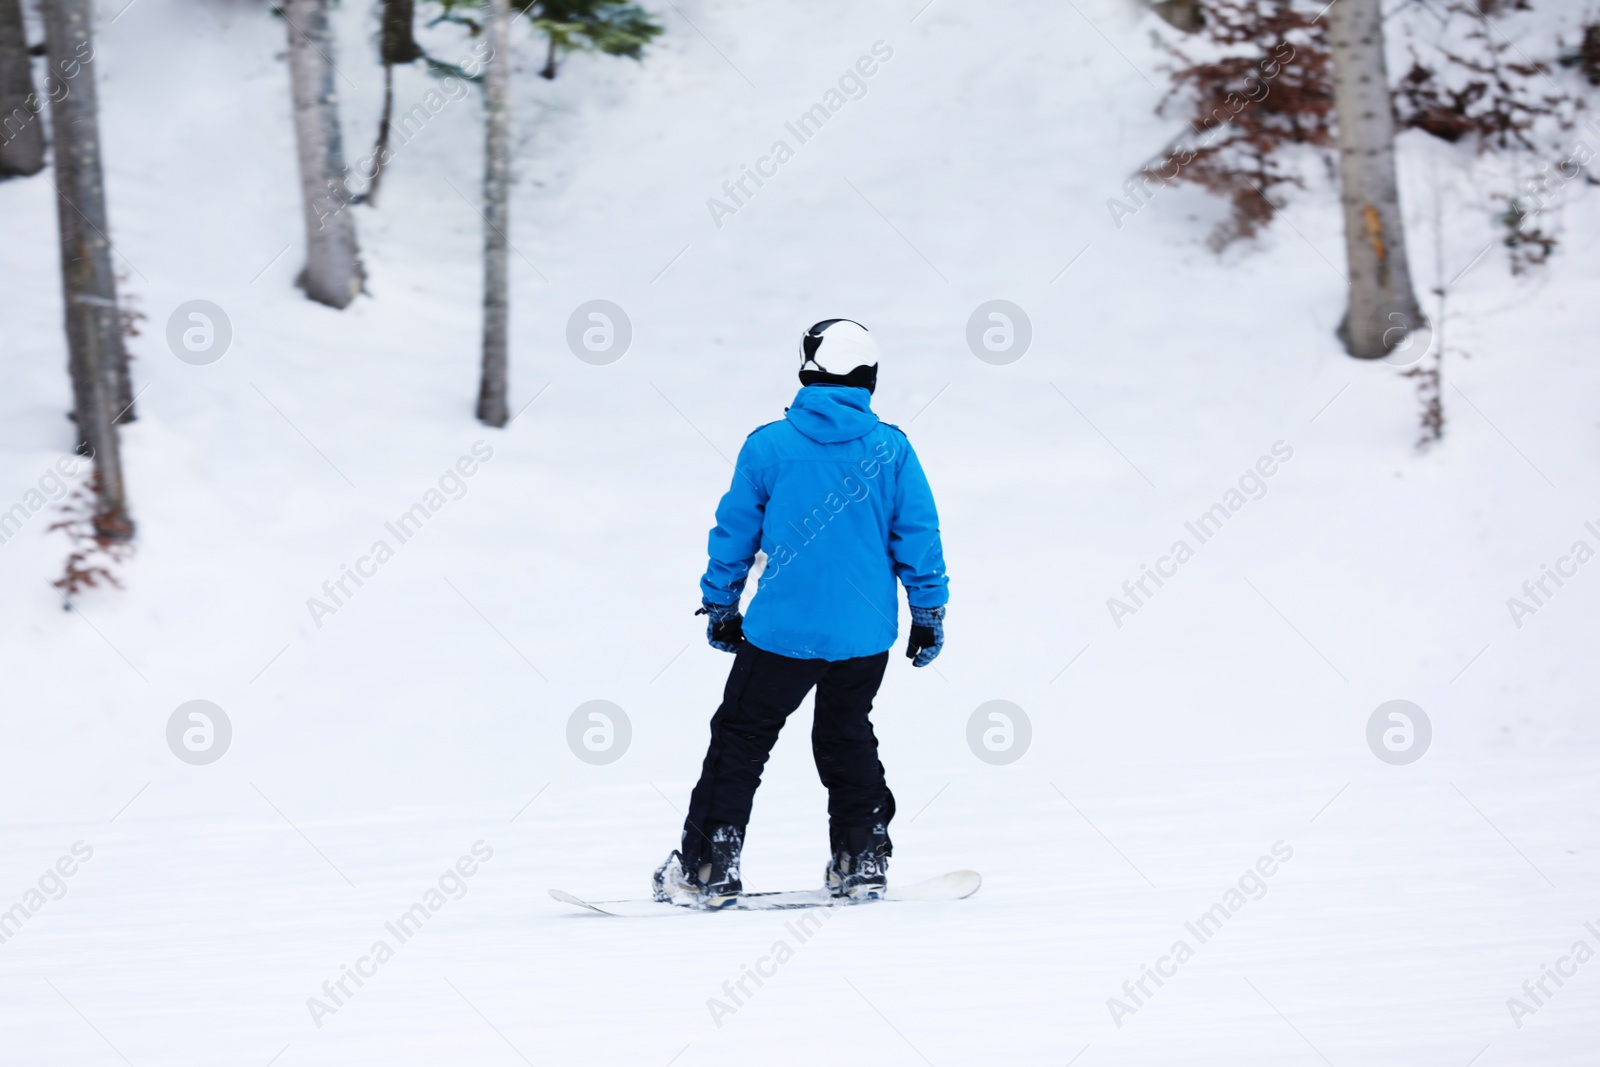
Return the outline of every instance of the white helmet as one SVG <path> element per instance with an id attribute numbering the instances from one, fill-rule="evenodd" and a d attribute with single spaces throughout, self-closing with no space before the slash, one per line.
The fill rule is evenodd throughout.
<path id="1" fill-rule="evenodd" d="M 852 319 L 834 318 L 815 323 L 804 335 L 800 344 L 802 381 L 806 384 L 824 383 L 857 385 L 871 390 L 875 385 L 880 353 L 877 343 L 866 328 Z"/>

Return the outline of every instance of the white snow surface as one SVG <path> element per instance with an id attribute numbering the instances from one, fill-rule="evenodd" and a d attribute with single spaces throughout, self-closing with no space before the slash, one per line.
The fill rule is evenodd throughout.
<path id="1" fill-rule="evenodd" d="M 1575 942 L 1600 950 L 1600 825 L 1594 656 L 1600 563 L 1585 564 L 1517 626 L 1506 602 L 1598 525 L 1595 198 L 1562 197 L 1563 246 L 1534 277 L 1511 279 L 1470 154 L 1404 136 L 1402 174 L 1419 292 L 1475 264 L 1452 288 L 1444 443 L 1419 454 L 1413 381 L 1339 351 L 1341 237 L 1336 192 L 1319 162 L 1261 242 L 1217 258 L 1201 243 L 1221 206 L 1194 190 L 1165 190 L 1118 229 L 1105 202 L 1179 127 L 1152 112 L 1165 84 L 1150 20 L 1116 4 L 676 0 L 645 63 L 574 57 L 553 84 L 535 77 L 542 50 L 518 27 L 510 427 L 476 424 L 482 116 L 477 91 L 442 108 L 396 156 L 379 207 L 355 210 L 371 291 L 342 313 L 308 303 L 293 286 L 302 246 L 281 22 L 257 1 L 137 0 L 99 12 L 100 87 L 109 205 L 124 295 L 149 317 L 132 348 L 140 418 L 122 437 L 139 544 L 118 591 L 91 591 L 65 612 L 51 587 L 68 547 L 43 511 L 1 547 L 0 909 L 24 905 L 0 951 L 0 1064 L 921 1064 L 1595 1064 L 1600 962 L 1574 963 Z M 899 810 L 891 875 L 906 882 L 968 866 L 986 879 L 971 900 L 842 908 L 802 941 L 788 915 L 671 913 L 658 920 L 611 920 L 561 907 L 548 887 L 597 898 L 639 896 L 675 838 L 730 659 L 704 645 L 696 585 L 713 510 L 745 433 L 783 413 L 805 325 L 835 315 L 868 323 L 886 353 L 877 410 L 907 429 L 936 488 L 951 579 L 948 645 L 932 670 L 912 670 L 896 649 L 874 716 Z M 44 176 L 1 184 L 0 508 L 11 506 L 71 447 L 52 187 Z M 825 796 L 811 768 L 805 707 L 781 738 L 757 802 L 743 872 L 752 890 L 812 887 L 825 864 Z M 480 440 L 494 457 L 333 615 L 315 621 L 307 605 Z M 1106 606 L 1279 441 L 1293 458 L 1120 627 Z M 339 88 L 350 158 L 366 154 L 380 101 L 373 7 L 349 2 L 337 11 Z M 620 362 L 590 366 L 566 348 L 568 314 L 596 297 L 625 307 L 635 338 Z M 198 297 L 225 308 L 235 339 L 219 363 L 193 367 L 166 349 L 167 316 Z M 1035 336 L 1020 362 L 986 365 L 965 344 L 967 316 L 994 297 L 1023 306 Z M 1367 749 L 1368 716 L 1396 697 L 1426 709 L 1434 740 L 1420 762 L 1391 767 Z M 190 767 L 166 747 L 167 718 L 192 698 L 224 707 L 234 736 L 221 761 Z M 566 745 L 568 715 L 593 698 L 625 708 L 633 743 L 614 764 L 581 763 Z M 967 749 L 967 719 L 992 698 L 1022 706 L 1034 737 L 1018 762 L 991 767 Z M 880 40 L 894 53 L 809 144 L 784 130 Z M 705 202 L 782 137 L 796 154 L 719 229 Z M 1204 944 L 1188 929 L 1276 845 L 1286 859 Z M 477 844 L 481 860 L 404 944 L 387 929 Z M 394 953 L 320 1017 L 307 1004 L 382 939 Z M 1125 993 L 1182 940 L 1194 951 L 1161 985 Z M 403 68 L 396 100 L 405 111 L 437 83 Z M 93 856 L 59 882 L 45 873 L 79 841 Z M 438 55 L 464 57 L 466 41 L 446 26 L 427 36 Z"/>

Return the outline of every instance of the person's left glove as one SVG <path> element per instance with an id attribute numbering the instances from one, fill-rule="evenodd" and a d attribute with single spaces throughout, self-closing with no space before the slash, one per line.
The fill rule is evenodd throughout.
<path id="1" fill-rule="evenodd" d="M 707 636 L 708 642 L 714 649 L 736 654 L 743 640 L 742 629 L 742 619 L 737 602 L 725 606 L 705 601 L 695 615 L 704 614 L 708 616 Z"/>
<path id="2" fill-rule="evenodd" d="M 923 608 L 912 606 L 911 610 L 912 624 L 906 652 L 907 658 L 911 658 L 915 667 L 926 667 L 938 656 L 944 643 L 943 622 L 945 607 Z"/>

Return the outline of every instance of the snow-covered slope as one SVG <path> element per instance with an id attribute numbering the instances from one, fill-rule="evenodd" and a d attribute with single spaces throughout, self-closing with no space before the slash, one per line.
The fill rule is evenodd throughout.
<path id="1" fill-rule="evenodd" d="M 123 438 L 140 545 L 119 592 L 93 592 L 66 613 L 49 585 L 67 550 L 42 511 L 1 547 L 0 910 L 21 901 L 77 840 L 93 850 L 0 947 L 1 1063 L 323 1063 L 1072 1062 L 1088 1064 L 1462 1063 L 1591 1063 L 1600 965 L 1581 968 L 1516 1026 L 1505 1003 L 1581 938 L 1600 950 L 1593 656 L 1600 564 L 1584 565 L 1518 628 L 1505 603 L 1600 522 L 1595 413 L 1593 197 L 1566 205 L 1564 249 L 1536 280 L 1512 282 L 1495 247 L 1453 289 L 1444 445 L 1419 456 L 1411 381 L 1342 356 L 1331 333 L 1342 309 L 1337 202 L 1320 165 L 1261 244 L 1218 260 L 1199 243 L 1219 207 L 1193 191 L 1167 190 L 1118 229 L 1105 202 L 1170 134 L 1149 24 L 1114 4 L 679 2 L 660 9 L 667 31 L 644 65 L 577 58 L 550 84 L 531 38 L 519 54 L 511 427 L 475 424 L 481 126 L 476 93 L 443 104 L 396 155 L 379 209 L 357 208 L 371 292 L 342 314 L 303 301 L 282 24 L 257 2 L 144 0 L 98 24 L 109 198 L 125 291 L 149 317 L 134 346 L 141 418 Z M 543 891 L 634 895 L 673 842 L 729 660 L 704 646 L 696 586 L 712 511 L 744 433 L 783 412 L 800 329 L 835 314 L 868 322 L 887 350 L 877 408 L 910 432 L 939 496 L 953 587 L 948 647 L 931 672 L 894 660 L 875 717 L 900 809 L 894 875 L 908 879 L 971 865 L 987 882 L 971 901 L 842 911 L 802 944 L 778 916 L 738 915 L 617 923 L 564 913 Z M 70 448 L 52 188 L 41 178 L 3 183 L 0 508 L 10 507 Z M 824 860 L 824 797 L 810 768 L 803 708 L 770 763 L 744 867 L 754 889 L 812 885 Z M 1495 235 L 1459 153 L 1407 139 L 1402 162 L 1420 287 L 1457 274 Z M 351 157 L 369 145 L 379 104 L 370 7 L 344 5 L 337 62 Z M 235 338 L 222 361 L 192 367 L 166 349 L 167 316 L 193 298 L 222 306 Z M 1368 716 L 1396 697 L 1426 709 L 1434 738 L 1419 763 L 1390 767 L 1367 750 Z M 192 698 L 225 708 L 234 736 L 221 761 L 189 767 L 167 748 L 168 717 Z M 592 366 L 567 349 L 568 315 L 593 298 L 625 308 L 634 340 L 619 362 Z M 1026 309 L 1033 345 L 1017 363 L 990 366 L 967 347 L 968 316 L 992 298 Z M 1025 709 L 1033 743 L 1017 763 L 990 767 L 967 748 L 968 717 L 993 698 Z M 626 709 L 633 743 L 614 764 L 581 763 L 566 745 L 568 716 L 595 698 Z M 1186 930 L 1281 841 L 1293 854 L 1205 945 Z M 1185 529 L 1275 448 L 1292 454 L 1204 545 Z M 481 840 L 475 872 L 405 945 L 385 930 Z M 386 529 L 477 448 L 475 474 L 403 545 Z M 804 144 L 787 128 L 877 49 L 865 87 Z M 1183 539 L 1195 554 L 1118 625 L 1106 604 Z M 306 606 L 382 538 L 397 551 L 327 617 Z M 306 1004 L 381 939 L 396 953 L 319 1020 Z M 706 205 L 782 139 L 793 156 L 720 221 Z M 795 950 L 750 996 L 726 993 L 781 940 Z M 1124 993 L 1183 938 L 1196 950 L 1163 985 Z M 418 71 L 400 70 L 400 111 L 436 87 Z M 449 58 L 467 46 L 440 29 L 429 45 Z"/>

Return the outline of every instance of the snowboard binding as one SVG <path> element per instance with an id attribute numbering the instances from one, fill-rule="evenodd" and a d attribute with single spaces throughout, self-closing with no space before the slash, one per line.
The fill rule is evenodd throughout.
<path id="1" fill-rule="evenodd" d="M 869 829 L 849 829 L 838 835 L 831 860 L 825 872 L 825 883 L 832 897 L 864 901 L 881 899 L 887 892 L 888 857 L 893 851 L 884 826 L 878 824 Z"/>
<path id="2" fill-rule="evenodd" d="M 742 847 L 742 831 L 734 826 L 715 827 L 708 836 L 709 854 L 703 861 L 692 867 L 686 867 L 682 853 L 675 849 L 654 875 L 652 880 L 653 900 L 704 910 L 719 910 L 737 902 L 742 891 L 739 864 Z"/>

